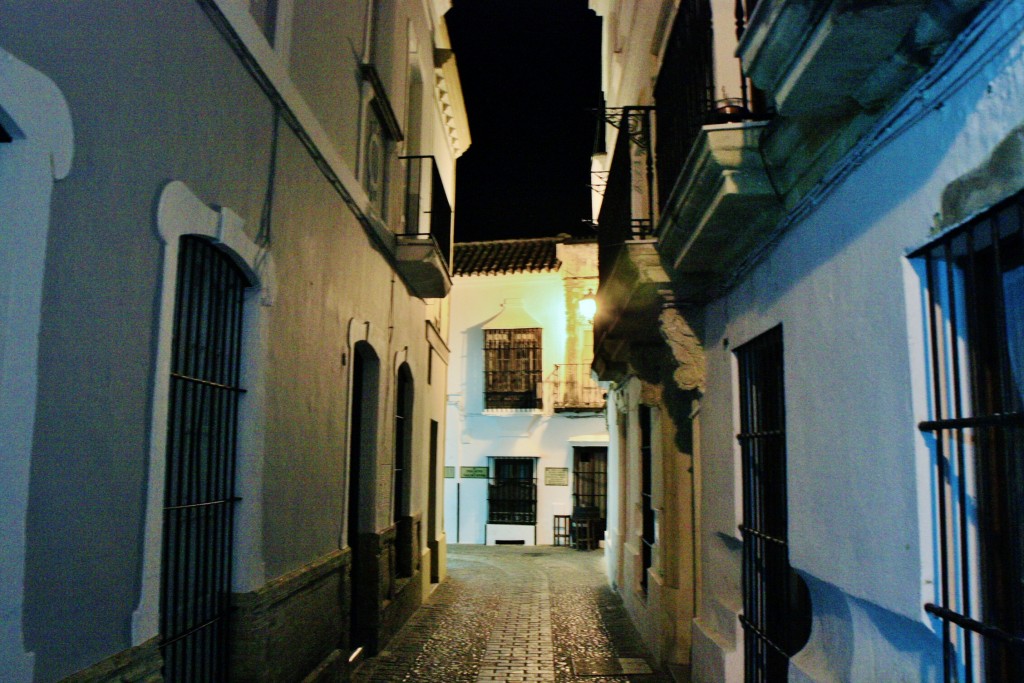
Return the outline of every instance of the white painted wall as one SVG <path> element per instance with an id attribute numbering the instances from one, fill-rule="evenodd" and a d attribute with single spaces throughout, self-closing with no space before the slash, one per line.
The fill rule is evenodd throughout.
<path id="1" fill-rule="evenodd" d="M 707 388 L 702 410 L 704 592 L 698 646 L 713 661 L 694 680 L 715 680 L 737 656 L 735 617 L 740 601 L 737 523 L 741 509 L 739 458 L 736 443 L 734 348 L 778 324 L 783 324 L 787 433 L 790 560 L 810 585 L 815 619 L 810 643 L 795 658 L 791 680 L 937 680 L 941 675 L 941 652 L 934 622 L 922 612 L 923 603 L 935 599 L 929 458 L 915 425 L 924 417 L 923 348 L 921 336 L 907 321 L 920 320 L 919 286 L 903 255 L 929 240 L 943 189 L 953 180 L 983 163 L 999 143 L 1024 121 L 1023 7 L 1006 2 L 997 18 L 959 58 L 957 64 L 908 105 L 897 134 L 890 134 L 801 221 L 791 227 L 770 255 L 731 292 L 708 308 L 706 322 Z M 731 619 L 715 617 L 731 610 Z"/>
<path id="2" fill-rule="evenodd" d="M 33 433 L 38 385 L 38 355 L 44 271 L 53 184 L 70 173 L 74 147 L 72 123 L 67 103 L 61 90 L 45 75 L 0 48 L 0 122 L 13 140 L 0 146 L 0 397 L 0 532 L 4 540 L 0 545 L 0 669 L 10 681 L 31 681 L 33 674 L 33 654 L 25 650 L 22 626 L 25 566 L 27 512 Z"/>
<path id="3" fill-rule="evenodd" d="M 455 478 L 445 479 L 445 529 L 449 543 L 484 543 L 487 517 L 487 479 L 459 479 L 461 466 L 487 466 L 490 457 L 536 457 L 537 461 L 538 496 L 536 542 L 543 545 L 553 543 L 553 514 L 571 514 L 572 448 L 608 443 L 604 414 L 552 414 L 549 409 L 525 412 L 485 411 L 482 342 L 482 326 L 498 314 L 505 299 L 521 299 L 524 310 L 542 326 L 543 377 L 548 378 L 556 364 L 566 363 L 566 301 L 561 271 L 491 276 L 461 276 L 454 278 L 451 296 L 451 358 L 448 381 L 449 386 L 445 465 L 455 468 Z M 490 544 L 499 538 L 517 538 L 533 543 L 533 527 L 514 529 L 493 525 L 485 540 Z M 569 486 L 544 486 L 544 469 L 550 467 L 570 468 Z"/>

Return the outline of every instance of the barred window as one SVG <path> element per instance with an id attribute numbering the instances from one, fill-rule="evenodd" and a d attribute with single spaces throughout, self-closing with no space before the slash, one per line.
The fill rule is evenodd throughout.
<path id="1" fill-rule="evenodd" d="M 929 417 L 918 425 L 932 451 L 936 487 L 933 491 L 940 576 L 934 601 L 924 607 L 942 623 L 945 681 L 977 680 L 996 681 L 1024 680 L 1024 593 L 1024 506 L 1020 493 L 1024 487 L 1024 232 L 1024 195 L 1019 195 L 912 254 L 924 281 L 930 385 Z"/>
<path id="2" fill-rule="evenodd" d="M 228 679 L 228 661 L 233 527 L 239 402 L 244 390 L 240 385 L 244 295 L 249 283 L 241 270 L 211 240 L 188 234 L 180 239 L 170 380 L 164 504 L 161 603 L 161 650 L 164 662 L 163 679 L 167 682 Z"/>
<path id="3" fill-rule="evenodd" d="M 743 614 L 739 617 L 745 633 L 745 681 L 752 683 L 786 680 L 790 657 L 802 648 L 809 638 L 811 623 L 810 597 L 805 583 L 790 567 L 788 551 L 788 519 L 786 477 L 786 439 L 782 327 L 776 327 L 736 349 L 739 378 L 740 430 L 737 436 L 741 448 L 743 477 L 743 522 L 740 528 L 743 535 Z"/>
<path id="4" fill-rule="evenodd" d="M 542 402 L 537 393 L 541 379 L 542 346 L 541 345 L 541 328 L 524 328 L 520 329 L 492 329 L 484 331 L 485 397 L 485 407 L 489 409 L 537 409 L 542 407 Z"/>
<path id="5" fill-rule="evenodd" d="M 522 524 L 531 525 L 536 523 L 536 488 L 535 463 L 533 458 L 494 458 L 492 466 L 492 475 L 489 486 L 489 509 L 488 522 L 495 524 Z"/>

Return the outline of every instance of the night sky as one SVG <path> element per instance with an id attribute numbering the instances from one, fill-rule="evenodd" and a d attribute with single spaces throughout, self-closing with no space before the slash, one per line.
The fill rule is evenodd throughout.
<path id="1" fill-rule="evenodd" d="M 547 236 L 564 232 L 576 235 L 595 235 L 584 222 L 590 219 L 590 160 L 594 139 L 594 115 L 589 111 L 600 102 L 600 18 L 587 8 L 587 0 L 455 0 L 447 16 L 451 41 L 457 58 L 473 143 L 457 163 L 455 241 Z"/>

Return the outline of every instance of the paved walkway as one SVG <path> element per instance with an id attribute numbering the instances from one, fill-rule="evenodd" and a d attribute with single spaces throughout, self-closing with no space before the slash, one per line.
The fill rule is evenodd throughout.
<path id="1" fill-rule="evenodd" d="M 449 576 L 379 656 L 367 660 L 354 675 L 356 683 L 504 683 L 509 682 L 672 683 L 668 674 L 649 670 L 651 662 L 618 599 L 604 580 L 602 551 L 581 552 L 566 548 L 515 546 L 473 546 L 453 545 L 448 548 Z"/>

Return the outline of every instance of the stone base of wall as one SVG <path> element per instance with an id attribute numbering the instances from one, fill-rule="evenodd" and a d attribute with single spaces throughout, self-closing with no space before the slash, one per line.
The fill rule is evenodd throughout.
<path id="1" fill-rule="evenodd" d="M 231 681 L 249 683 L 331 682 L 343 680 L 346 657 L 341 655 L 348 641 L 349 588 L 351 553 L 346 549 L 332 552 L 308 565 L 275 579 L 256 591 L 233 595 L 234 611 L 232 622 Z"/>
<path id="2" fill-rule="evenodd" d="M 114 655 L 90 667 L 63 679 L 61 683 L 159 683 L 163 680 L 161 673 L 163 662 L 159 648 L 159 638 L 153 638 L 139 645 Z"/>
<path id="3" fill-rule="evenodd" d="M 360 616 L 359 625 L 362 632 L 356 635 L 356 641 L 364 644 L 369 655 L 376 654 L 397 632 L 423 601 L 421 549 L 419 545 L 420 531 L 420 519 L 417 515 L 403 518 L 396 525 L 377 533 L 360 534 L 352 578 L 356 596 L 355 611 Z"/>
<path id="4" fill-rule="evenodd" d="M 443 531 L 438 539 L 433 539 L 428 541 L 428 546 L 430 553 L 430 583 L 442 583 L 446 577 L 447 563 L 447 540 Z"/>

